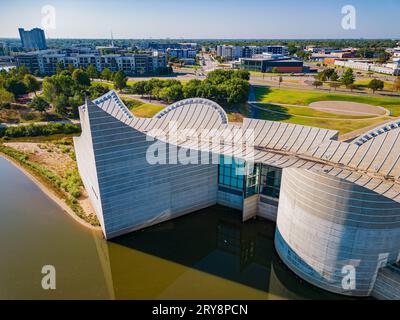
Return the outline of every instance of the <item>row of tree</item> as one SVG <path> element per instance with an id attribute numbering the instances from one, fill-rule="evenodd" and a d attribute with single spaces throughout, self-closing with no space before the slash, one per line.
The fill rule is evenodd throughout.
<path id="1" fill-rule="evenodd" d="M 207 79 L 202 81 L 197 79 L 193 79 L 189 81 L 184 85 L 178 80 L 166 80 L 152 79 L 148 81 L 139 81 L 128 87 L 128 91 L 133 94 L 137 94 L 149 97 L 149 99 L 158 99 L 170 103 L 187 98 L 200 97 L 212 100 L 224 105 L 229 104 L 237 104 L 247 101 L 249 89 L 249 72 L 245 70 L 216 70 L 209 73 Z"/>
<path id="2" fill-rule="evenodd" d="M 329 68 L 318 73 L 315 78 L 316 79 L 313 84 L 317 88 L 323 85 L 324 82 L 330 81 L 329 84 L 330 87 L 336 89 L 343 85 L 347 88 L 351 90 L 358 89 L 359 85 L 355 84 L 355 76 L 353 70 L 350 68 L 346 69 L 346 70 L 340 78 L 338 74 L 335 69 Z M 380 91 L 384 89 L 385 85 L 384 81 L 375 78 L 370 80 L 366 87 L 370 89 L 375 93 L 376 91 Z M 393 92 L 400 92 L 400 77 L 397 77 L 394 81 L 392 87 Z"/>
<path id="3" fill-rule="evenodd" d="M 43 91 L 43 98 L 38 98 L 44 100 L 53 106 L 56 113 L 62 116 L 77 117 L 78 115 L 78 107 L 84 103 L 84 97 L 86 92 L 90 93 L 91 98 L 96 98 L 102 95 L 108 91 L 108 89 L 98 84 L 92 85 L 89 74 L 87 71 L 80 69 L 74 69 L 71 75 L 70 70 L 62 70 L 57 74 L 50 77 L 46 77 L 43 81 L 42 89 Z M 43 102 L 37 103 L 38 99 L 33 99 L 33 108 L 37 105 L 43 105 Z"/>

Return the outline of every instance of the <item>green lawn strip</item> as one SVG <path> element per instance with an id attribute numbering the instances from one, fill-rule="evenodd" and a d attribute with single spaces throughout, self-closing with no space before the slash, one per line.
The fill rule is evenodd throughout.
<path id="1" fill-rule="evenodd" d="M 367 79 L 357 80 L 355 82 L 356 85 L 362 88 L 366 88 L 366 90 L 368 85 L 372 79 L 371 77 L 371 79 Z M 388 81 L 384 81 L 384 90 L 388 91 L 392 91 L 393 87 L 393 83 Z"/>
<path id="2" fill-rule="evenodd" d="M 95 216 L 87 216 L 78 202 L 76 197 L 80 195 L 77 191 L 82 182 L 77 182 L 76 176 L 69 175 L 65 178 L 62 178 L 55 174 L 50 170 L 36 163 L 29 160 L 29 155 L 25 153 L 1 144 L 0 145 L 0 153 L 1 153 L 15 161 L 49 188 L 59 197 L 63 199 L 66 203 L 73 211 L 80 218 L 94 226 L 99 226 L 99 222 Z"/>
<path id="3" fill-rule="evenodd" d="M 365 116 L 358 116 L 341 114 L 337 114 L 320 111 L 309 107 L 301 107 L 285 106 L 270 104 L 259 104 L 258 102 L 257 106 L 274 111 L 274 112 L 278 112 L 290 115 L 299 116 L 318 118 L 346 119 L 366 119 L 377 118 L 373 115 Z"/>
<path id="4" fill-rule="evenodd" d="M 307 118 L 285 114 L 287 115 L 260 110 L 257 111 L 258 118 L 266 120 L 283 122 L 323 128 L 339 131 L 341 135 L 355 130 L 374 125 L 378 126 L 379 124 L 384 122 L 390 119 L 389 117 L 384 117 L 376 119 L 354 120 L 337 120 L 329 119 L 311 118 Z"/>
<path id="5" fill-rule="evenodd" d="M 130 98 L 124 98 L 123 101 L 130 111 L 137 117 L 150 118 L 157 114 L 160 111 L 166 107 L 158 105 L 142 102 L 142 101 Z"/>
<path id="6" fill-rule="evenodd" d="M 91 84 L 93 84 L 100 85 L 109 89 L 113 89 L 114 87 L 113 83 L 111 82 L 104 82 L 96 81 L 92 81 Z"/>
<path id="7" fill-rule="evenodd" d="M 142 104 L 142 105 L 135 107 L 131 108 L 130 110 L 136 117 L 149 118 L 150 118 L 157 114 L 157 113 L 165 108 L 164 106 L 155 105 L 151 104 Z"/>
<path id="8" fill-rule="evenodd" d="M 323 101 L 344 101 L 361 103 L 384 107 L 392 112 L 392 116 L 400 116 L 400 98 L 381 97 L 371 96 L 362 96 L 346 94 L 341 94 L 307 91 L 293 90 L 259 87 L 254 88 L 257 101 L 261 103 L 277 103 L 298 105 L 307 106 L 314 102 Z"/>

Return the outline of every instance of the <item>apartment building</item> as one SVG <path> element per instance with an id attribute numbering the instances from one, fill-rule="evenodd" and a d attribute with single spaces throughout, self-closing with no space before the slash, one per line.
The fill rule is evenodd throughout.
<path id="1" fill-rule="evenodd" d="M 193 49 L 169 49 L 168 48 L 167 53 L 170 57 L 175 57 L 179 59 L 193 59 L 195 58 L 197 54 L 197 50 Z"/>
<path id="2" fill-rule="evenodd" d="M 33 50 L 43 50 L 47 48 L 45 36 L 43 29 L 35 28 L 29 31 L 22 28 L 19 28 L 19 33 L 21 41 L 22 46 L 24 49 Z"/>
<path id="3" fill-rule="evenodd" d="M 234 46 L 218 45 L 216 48 L 216 52 L 217 56 L 222 56 L 226 61 L 237 60 L 240 58 L 252 58 L 253 56 L 263 54 L 263 53 L 275 55 L 288 55 L 288 48 L 285 46 Z"/>
<path id="4" fill-rule="evenodd" d="M 101 55 L 96 51 L 91 52 L 87 50 L 83 53 L 78 52 L 67 49 L 61 50 L 48 50 L 23 54 L 16 56 L 16 62 L 17 66 L 25 65 L 32 74 L 52 75 L 56 73 L 57 67 L 60 64 L 66 67 L 70 64 L 76 68 L 86 68 L 90 65 L 94 65 L 99 72 L 107 68 L 114 72 L 121 70 L 128 76 L 152 74 L 156 73 L 158 69 L 167 67 L 166 55 L 158 52 L 154 52 L 150 54 L 132 54 L 128 55 L 114 54 Z"/>

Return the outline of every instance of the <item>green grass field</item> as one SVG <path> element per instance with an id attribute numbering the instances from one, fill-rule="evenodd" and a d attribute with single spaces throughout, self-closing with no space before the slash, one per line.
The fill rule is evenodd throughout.
<path id="1" fill-rule="evenodd" d="M 114 86 L 112 82 L 108 82 L 102 81 L 103 82 L 97 81 L 92 81 L 91 84 L 93 84 L 100 85 L 106 87 L 111 90 L 111 88 L 112 90 Z"/>
<path id="2" fill-rule="evenodd" d="M 367 87 L 370 82 L 373 79 L 371 78 L 372 79 L 367 79 L 357 80 L 355 83 L 359 88 L 368 89 Z M 393 83 L 388 81 L 384 81 L 384 90 L 388 91 L 392 91 L 393 89 Z"/>
<path id="3" fill-rule="evenodd" d="M 340 114 L 329 113 L 327 112 L 319 111 L 315 109 L 307 107 L 301 107 L 285 106 L 270 104 L 256 104 L 259 106 L 266 109 L 284 114 L 289 114 L 289 115 L 306 117 L 319 118 L 343 119 L 369 119 L 377 117 L 373 115 L 359 116 Z"/>
<path id="4" fill-rule="evenodd" d="M 151 118 L 164 108 L 164 106 L 157 105 L 145 103 L 141 101 L 133 99 L 128 99 L 124 98 L 123 100 L 125 104 L 129 109 L 136 117 Z"/>
<path id="5" fill-rule="evenodd" d="M 400 98 L 396 98 L 372 96 L 362 96 L 347 94 L 341 94 L 321 92 L 311 91 L 293 90 L 259 87 L 254 87 L 257 102 L 262 103 L 272 103 L 288 104 L 306 106 L 314 102 L 323 101 L 343 101 L 363 103 L 377 106 L 381 106 L 391 111 L 393 116 L 400 116 Z"/>
<path id="6" fill-rule="evenodd" d="M 277 121 L 288 123 L 304 125 L 308 126 L 319 127 L 338 131 L 343 134 L 359 129 L 370 126 L 377 125 L 389 119 L 389 117 L 367 119 L 355 120 L 350 120 L 322 119 L 317 117 L 313 118 L 309 118 L 297 115 L 293 115 L 288 113 L 275 113 L 261 110 L 257 110 L 256 114 L 257 118 L 266 120 Z"/>

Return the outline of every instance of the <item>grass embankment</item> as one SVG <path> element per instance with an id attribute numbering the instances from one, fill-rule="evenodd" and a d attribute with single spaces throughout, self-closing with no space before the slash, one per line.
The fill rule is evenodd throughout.
<path id="1" fill-rule="evenodd" d="M 79 204 L 78 199 L 81 195 L 82 183 L 76 165 L 71 167 L 64 172 L 63 177 L 55 173 L 32 159 L 35 159 L 34 155 L 23 152 L 0 143 L 0 153 L 1 153 L 17 162 L 22 167 L 26 170 L 64 201 L 79 218 L 94 226 L 99 226 L 99 222 L 96 216 L 92 214 L 87 215 Z M 71 145 L 72 142 L 66 139 L 58 140 L 53 144 L 63 153 L 68 154 L 73 161 L 75 157 L 73 149 Z M 55 151 L 50 147 L 45 145 L 41 145 L 40 148 L 51 148 L 47 151 L 49 152 Z"/>
<path id="2" fill-rule="evenodd" d="M 371 119 L 353 120 L 336 120 L 332 119 L 310 118 L 288 114 L 265 111 L 261 110 L 257 110 L 257 117 L 261 119 L 289 123 L 297 124 L 316 127 L 324 128 L 339 131 L 340 134 L 344 134 L 356 130 L 371 126 L 378 125 L 381 123 L 390 119 L 389 117 L 375 118 Z"/>
<path id="3" fill-rule="evenodd" d="M 331 93 L 311 91 L 281 89 L 260 87 L 254 87 L 257 102 L 269 104 L 279 103 L 282 104 L 288 104 L 306 106 L 314 102 L 323 101 L 343 101 L 361 103 L 384 107 L 385 108 L 391 111 L 391 115 L 396 117 L 400 116 L 400 99 L 398 98 L 382 97 L 366 95 L 360 96 L 361 95 L 341 94 Z"/>
<path id="4" fill-rule="evenodd" d="M 166 107 L 162 106 L 143 102 L 142 101 L 133 99 L 128 99 L 124 98 L 123 101 L 128 108 L 136 117 L 149 118 L 153 117 L 155 115 L 160 111 Z"/>

